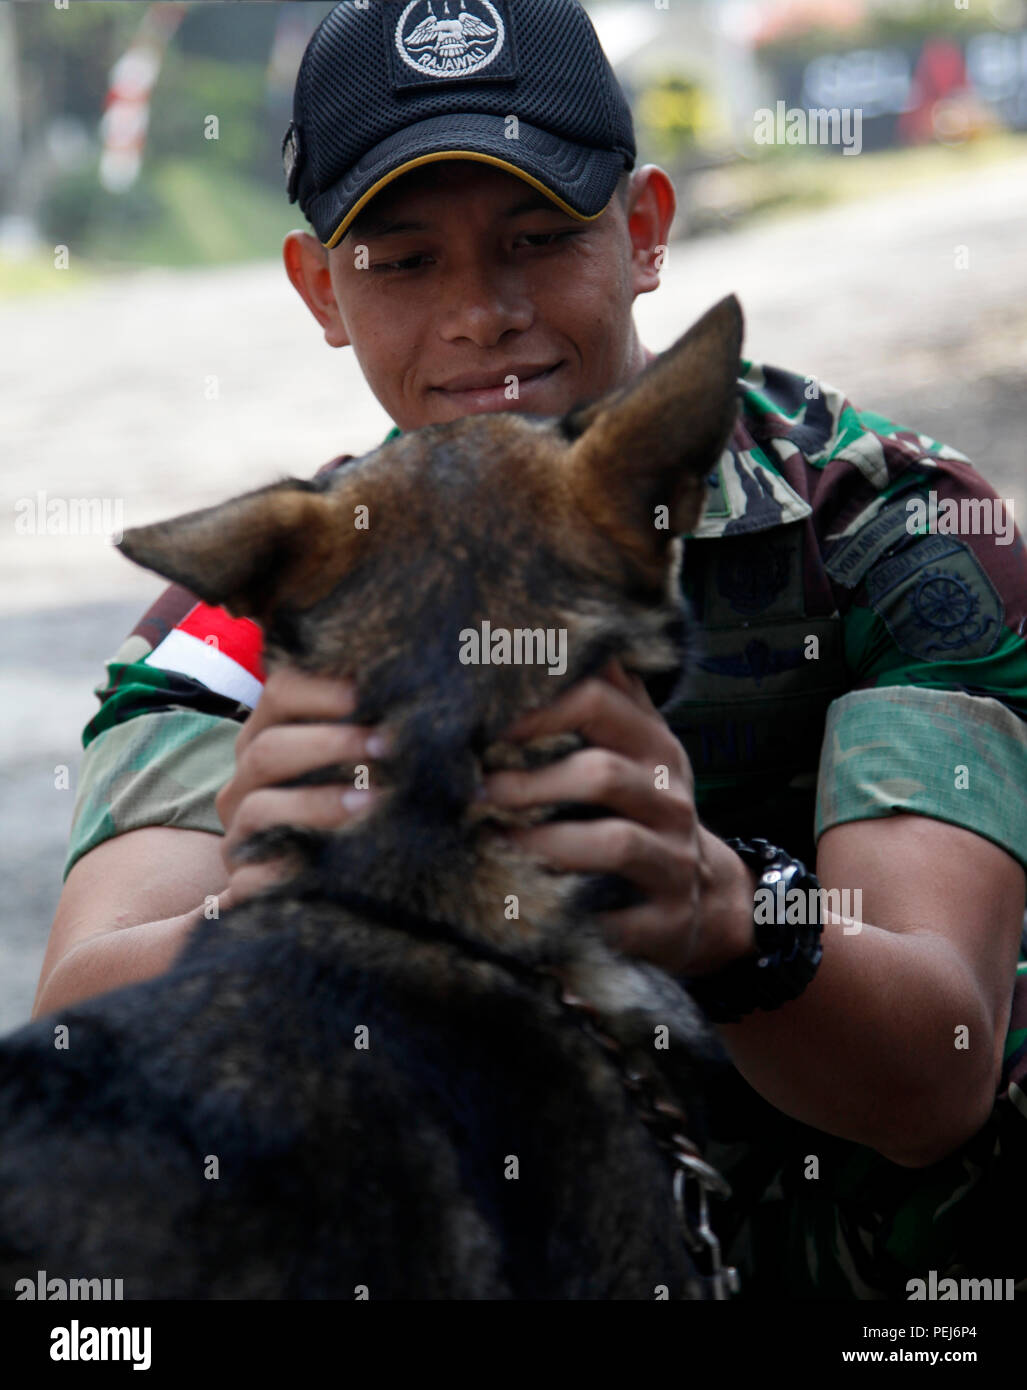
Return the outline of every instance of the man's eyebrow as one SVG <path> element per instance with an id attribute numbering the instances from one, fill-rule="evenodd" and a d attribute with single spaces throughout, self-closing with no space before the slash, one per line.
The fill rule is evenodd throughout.
<path id="1" fill-rule="evenodd" d="M 559 206 L 546 196 L 540 193 L 521 201 L 507 209 L 503 216 L 508 219 L 530 212 L 543 211 L 562 212 Z"/>
<path id="2" fill-rule="evenodd" d="M 376 238 L 411 232 L 424 232 L 432 229 L 429 223 L 401 218 L 375 217 L 369 213 L 357 217 L 351 225 L 349 231 L 363 237 Z M 541 194 L 536 194 L 509 207 L 501 215 L 505 221 L 531 212 L 546 211 L 558 212 L 562 211 L 553 201 Z"/>
<path id="3" fill-rule="evenodd" d="M 416 221 L 359 216 L 351 225 L 349 231 L 359 236 L 374 238 L 398 234 L 411 231 L 420 232 L 428 229 L 428 224 Z"/>

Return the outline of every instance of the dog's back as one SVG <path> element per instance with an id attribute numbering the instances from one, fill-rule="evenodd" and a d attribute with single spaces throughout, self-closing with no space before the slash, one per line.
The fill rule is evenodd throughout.
<path id="1" fill-rule="evenodd" d="M 0 1050 L 0 1294 L 37 1277 L 123 1279 L 125 1297 L 540 1298 L 702 1296 L 677 1220 L 667 1162 L 624 1083 L 624 1069 L 561 999 L 561 992 L 588 1000 L 618 1057 L 652 1069 L 694 1118 L 707 1041 L 688 997 L 657 970 L 610 953 L 581 905 L 595 883 L 550 872 L 512 849 L 493 810 L 472 798 L 482 771 L 563 755 L 572 740 L 515 748 L 500 739 L 511 720 L 616 657 L 654 680 L 681 667 L 684 637 L 674 536 L 691 528 L 733 419 L 741 317 L 732 299 L 718 306 L 627 390 L 558 422 L 490 415 L 416 432 L 315 484 L 289 480 L 201 513 L 127 533 L 122 547 L 132 558 L 265 627 L 265 659 L 357 679 L 360 723 L 386 719 L 396 733 L 379 808 L 337 833 L 282 826 L 249 842 L 248 855 L 293 854 L 294 877 L 197 930 L 169 975 L 68 1009 L 10 1036 Z M 543 643 L 517 665 L 482 656 L 489 633 L 564 633 L 562 659 Z M 320 774 L 343 781 L 353 768 Z"/>
<path id="2" fill-rule="evenodd" d="M 22 1030 L 3 1050 L 0 1074 L 5 1126 L 0 1182 L 0 1268 L 6 1297 L 41 1268 L 49 1277 L 122 1279 L 125 1297 L 166 1298 L 370 1298 L 652 1297 L 661 1283 L 675 1299 L 698 1291 L 674 1219 L 665 1161 L 634 1116 L 617 1073 L 556 1000 L 501 968 L 468 960 L 450 945 L 412 947 L 404 933 L 333 906 L 281 897 L 241 908 L 197 940 L 170 976 L 63 1012 L 69 1046 L 56 1052 L 49 1021 Z"/>

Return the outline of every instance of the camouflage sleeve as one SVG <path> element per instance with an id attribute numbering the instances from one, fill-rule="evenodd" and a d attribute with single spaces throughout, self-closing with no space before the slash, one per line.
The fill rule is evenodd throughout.
<path id="1" fill-rule="evenodd" d="M 1027 868 L 1027 731 L 1022 721 L 998 699 L 920 687 L 895 685 L 853 692 L 833 702 L 829 710 L 819 773 L 816 812 L 816 837 L 835 824 L 905 812 L 933 817 L 970 830 L 995 842 Z"/>
<path id="2" fill-rule="evenodd" d="M 823 558 L 839 598 L 851 691 L 829 707 L 819 770 L 815 834 L 843 822 L 907 812 L 935 817 L 989 838 L 1027 867 L 1027 550 L 1013 523 L 1011 502 L 1001 500 L 964 459 L 933 457 L 912 468 L 832 536 Z"/>
<path id="3" fill-rule="evenodd" d="M 197 604 L 195 596 L 173 584 L 157 599 L 106 665 L 106 678 L 94 689 L 101 706 L 82 732 L 84 752 L 80 768 L 69 844 L 63 871 L 64 879 L 78 859 L 106 839 L 146 826 L 160 825 L 224 834 L 213 799 L 234 771 L 234 744 L 250 707 L 215 691 L 187 674 L 146 663 L 146 658 Z"/>
<path id="4" fill-rule="evenodd" d="M 237 722 L 185 709 L 141 714 L 107 729 L 89 744 L 83 757 L 63 878 L 81 856 L 106 839 L 146 826 L 159 825 L 224 834 L 213 799 L 234 771 L 234 745 L 240 729 Z"/>

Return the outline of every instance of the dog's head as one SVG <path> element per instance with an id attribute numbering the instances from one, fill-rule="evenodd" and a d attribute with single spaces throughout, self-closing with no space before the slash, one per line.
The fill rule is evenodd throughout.
<path id="1" fill-rule="evenodd" d="M 518 714 L 550 702 L 568 685 L 598 670 L 613 656 L 651 681 L 681 666 L 685 625 L 679 592 L 679 534 L 693 529 L 702 511 L 706 480 L 725 447 L 735 421 L 742 318 L 736 299 L 724 299 L 627 386 L 558 420 L 495 412 L 410 432 L 316 481 L 286 479 L 214 507 L 126 532 L 119 546 L 128 557 L 264 628 L 266 666 L 286 661 L 312 672 L 352 676 L 359 692 L 358 722 L 389 721 L 397 735 L 389 768 L 395 810 L 416 806 L 425 824 L 456 825 L 465 815 L 476 781 L 503 731 Z"/>

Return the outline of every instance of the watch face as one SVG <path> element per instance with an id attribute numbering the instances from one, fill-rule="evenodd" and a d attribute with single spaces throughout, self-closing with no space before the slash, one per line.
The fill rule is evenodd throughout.
<path id="1" fill-rule="evenodd" d="M 807 871 L 804 864 L 764 840 L 724 840 L 749 867 L 761 874 L 754 895 L 755 936 L 760 956 L 735 961 L 715 975 L 684 983 L 713 1022 L 737 1022 L 756 1009 L 772 1010 L 797 997 L 813 977 L 822 957 L 820 886 L 815 875 Z"/>

